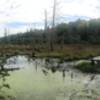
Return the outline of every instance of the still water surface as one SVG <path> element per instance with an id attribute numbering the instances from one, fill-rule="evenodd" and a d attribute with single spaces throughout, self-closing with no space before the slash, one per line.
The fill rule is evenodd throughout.
<path id="1" fill-rule="evenodd" d="M 72 65 L 76 63 L 77 62 L 69 62 L 63 61 L 63 62 L 59 59 L 49 58 L 51 59 L 41 58 L 42 59 L 37 58 L 31 59 L 25 56 L 16 56 L 8 59 L 5 65 L 5 68 L 20 68 L 20 70 L 12 71 L 10 72 L 10 76 L 8 77 L 6 81 L 10 84 L 11 89 L 7 90 L 6 88 L 5 91 L 10 94 L 13 98 L 12 100 L 100 100 L 100 76 L 99 74 L 93 75 L 95 74 L 85 74 L 78 71 L 72 68 Z"/>

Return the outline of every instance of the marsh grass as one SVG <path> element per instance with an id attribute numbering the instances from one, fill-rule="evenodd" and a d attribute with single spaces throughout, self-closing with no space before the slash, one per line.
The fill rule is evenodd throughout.
<path id="1" fill-rule="evenodd" d="M 18 55 L 16 54 L 24 55 L 28 55 L 38 57 L 63 57 L 69 60 L 71 60 L 85 58 L 85 59 L 90 57 L 91 56 L 99 56 L 100 54 L 100 45 L 90 44 L 71 44 L 63 45 L 63 48 L 60 48 L 60 45 L 56 45 L 56 43 L 52 52 L 50 49 L 43 45 L 43 47 L 41 47 L 41 48 L 37 46 L 38 47 L 33 48 L 35 47 L 31 45 L 8 45 L 2 46 L 1 44 L 0 49 L 0 55 L 4 54 L 9 55 Z"/>

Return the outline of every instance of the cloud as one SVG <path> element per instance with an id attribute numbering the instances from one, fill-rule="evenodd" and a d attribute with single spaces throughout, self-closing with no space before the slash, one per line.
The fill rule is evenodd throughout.
<path id="1" fill-rule="evenodd" d="M 67 0 L 65 4 L 64 2 L 62 5 L 62 10 L 64 15 L 71 15 L 71 16 L 75 15 L 80 16 L 84 16 L 92 18 L 99 18 L 100 16 L 100 12 L 99 14 L 100 10 L 100 9 L 96 8 L 99 7 L 100 7 L 100 1 L 98 0 L 74 0 L 71 2 L 67 2 Z"/>
<path id="2" fill-rule="evenodd" d="M 32 26 L 30 27 L 35 27 L 35 25 L 40 28 L 41 26 L 43 29 L 44 21 L 44 9 L 47 9 L 48 13 L 48 18 L 49 22 L 50 22 L 52 18 L 52 14 L 53 0 L 0 0 L 0 30 L 3 30 L 6 27 L 10 28 L 10 29 L 12 33 L 18 30 L 18 32 L 21 31 L 26 30 L 29 24 Z M 100 0 L 58 0 L 56 1 L 60 3 L 57 4 L 57 11 L 56 11 L 58 19 L 57 21 L 65 21 L 70 22 L 68 21 L 73 21 L 79 18 L 84 19 L 99 18 L 100 16 Z M 2 33 L 1 31 L 0 32 Z"/>
<path id="3" fill-rule="evenodd" d="M 52 12 L 53 0 L 1 0 L 0 3 L 0 20 L 1 24 L 3 22 L 17 22 L 15 21 L 24 22 L 37 22 L 41 21 L 40 22 L 44 20 L 44 9 L 46 8 L 48 11 L 48 15 L 49 19 L 52 18 Z M 100 8 L 99 10 L 100 5 L 99 0 L 62 0 L 63 1 L 59 0 L 61 2 L 57 5 L 58 7 L 57 11 L 56 11 L 58 15 L 63 16 L 63 15 L 66 16 L 64 15 L 71 16 L 84 16 L 92 18 L 96 18 L 100 17 Z"/>
<path id="4" fill-rule="evenodd" d="M 80 16 L 72 15 L 74 16 L 68 15 L 64 15 L 66 16 L 59 16 L 57 19 L 58 23 L 66 22 L 64 23 L 66 23 L 78 20 L 79 19 L 85 20 L 89 20 L 90 18 L 91 17 L 84 16 Z"/>

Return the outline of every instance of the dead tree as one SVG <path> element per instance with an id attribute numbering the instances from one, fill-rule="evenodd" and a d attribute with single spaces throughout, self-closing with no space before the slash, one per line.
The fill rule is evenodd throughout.
<path id="1" fill-rule="evenodd" d="M 53 12 L 51 13 L 53 13 L 52 18 L 52 27 L 51 32 L 50 45 L 50 50 L 53 51 L 54 49 L 54 45 L 53 47 L 54 43 L 54 36 L 55 38 L 54 34 L 55 30 L 54 27 L 55 29 L 55 24 L 56 12 L 56 0 L 54 0 L 53 8 Z"/>
<path id="2" fill-rule="evenodd" d="M 52 21 L 52 28 L 56 27 L 55 26 L 55 22 L 56 14 L 56 8 L 57 4 L 56 0 L 54 0 L 53 10 L 53 14 L 52 18 L 53 16 Z"/>
<path id="3" fill-rule="evenodd" d="M 45 17 L 45 23 L 44 28 L 46 32 L 47 30 L 47 26 L 48 28 L 47 24 L 48 26 L 47 17 L 47 11 L 46 8 L 44 13 Z"/>

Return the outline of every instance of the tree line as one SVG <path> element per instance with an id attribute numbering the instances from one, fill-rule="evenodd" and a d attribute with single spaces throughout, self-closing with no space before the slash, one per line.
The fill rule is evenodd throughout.
<path id="1" fill-rule="evenodd" d="M 100 19 L 94 19 L 87 21 L 78 19 L 77 21 L 73 22 L 66 23 L 62 23 L 57 25 L 53 28 L 49 28 L 49 26 L 47 29 L 43 30 L 44 29 L 38 30 L 39 29 L 35 30 L 31 30 L 23 33 L 17 33 L 16 35 L 12 35 L 6 36 L 2 38 L 0 38 L 0 43 L 3 44 L 15 44 L 22 45 L 20 44 L 29 45 L 36 45 L 40 44 L 39 45 L 45 44 L 49 45 L 48 44 L 52 46 L 52 44 L 60 44 L 58 45 L 62 44 L 77 43 L 82 43 L 99 44 L 100 42 Z"/>

